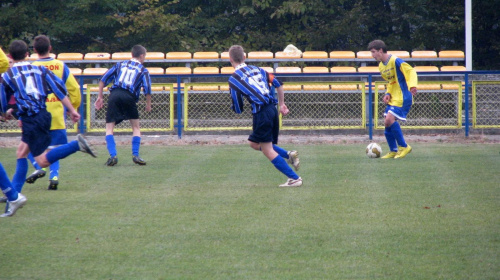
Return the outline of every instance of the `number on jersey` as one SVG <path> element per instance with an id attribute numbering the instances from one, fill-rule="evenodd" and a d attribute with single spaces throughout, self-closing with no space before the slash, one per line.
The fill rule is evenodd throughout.
<path id="1" fill-rule="evenodd" d="M 128 86 L 131 86 L 137 74 L 136 70 L 130 69 L 127 68 L 126 70 L 121 72 L 119 79 L 119 82 Z"/>
<path id="2" fill-rule="evenodd" d="M 40 99 L 40 93 L 32 76 L 28 76 L 26 79 L 26 84 L 25 88 L 27 95 L 34 96 L 35 99 L 38 100 Z"/>

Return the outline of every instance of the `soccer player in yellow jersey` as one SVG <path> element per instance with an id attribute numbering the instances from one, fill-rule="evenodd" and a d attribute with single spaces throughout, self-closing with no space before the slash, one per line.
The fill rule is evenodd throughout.
<path id="1" fill-rule="evenodd" d="M 387 104 L 384 115 L 385 135 L 390 151 L 389 153 L 382 157 L 383 159 L 394 158 L 402 158 L 411 152 L 412 148 L 406 143 L 400 126 L 397 120 L 406 121 L 406 117 L 410 110 L 413 101 L 413 97 L 417 92 L 418 78 L 415 70 L 407 63 L 400 58 L 387 53 L 387 48 L 384 42 L 380 40 L 375 40 L 369 43 L 368 48 L 373 58 L 379 62 L 379 68 L 381 75 L 388 83 L 387 92 L 383 98 L 383 102 Z"/>
<path id="2" fill-rule="evenodd" d="M 38 35 L 34 41 L 34 49 L 40 58 L 33 63 L 33 65 L 42 65 L 59 77 L 65 83 L 72 106 L 76 109 L 80 106 L 81 98 L 80 88 L 79 84 L 71 73 L 68 67 L 61 61 L 50 57 L 50 53 L 52 49 L 50 39 L 44 35 Z M 65 108 L 59 99 L 54 93 L 50 93 L 47 97 L 46 101 L 47 111 L 52 114 L 52 119 L 50 131 L 52 137 L 52 141 L 49 149 L 67 143 L 67 139 L 65 119 Z M 50 165 L 49 190 L 57 190 L 59 175 L 59 160 Z M 39 178 L 44 177 L 46 172 L 38 166 L 31 154 L 27 156 L 37 170 L 26 179 L 26 183 L 34 183 Z"/>
<path id="3" fill-rule="evenodd" d="M 2 49 L 0 47 L 0 74 L 6 72 L 8 70 L 9 66 L 9 61 L 6 55 Z"/>
<path id="4" fill-rule="evenodd" d="M 4 52 L 0 46 L 0 74 L 3 73 L 8 70 L 9 66 L 9 61 L 5 53 Z M 3 168 L 0 163 L 0 184 L 2 184 L 10 182 L 7 176 L 2 174 L 6 174 L 4 168 Z M 4 203 L 8 200 L 5 196 L 1 196 L 3 197 L 0 197 L 0 202 Z M 3 118 L 1 115 L 0 117 L 3 122 Z M 1 75 L 0 78 L 1 80 Z"/>

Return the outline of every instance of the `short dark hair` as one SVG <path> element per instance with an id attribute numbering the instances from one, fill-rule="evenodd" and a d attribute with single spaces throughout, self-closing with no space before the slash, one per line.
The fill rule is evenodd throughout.
<path id="1" fill-rule="evenodd" d="M 146 54 L 146 48 L 140 45 L 134 45 L 131 51 L 132 53 L 132 57 L 134 58 L 138 58 L 140 55 L 145 54 Z"/>
<path id="2" fill-rule="evenodd" d="M 49 53 L 51 44 L 50 41 L 50 40 L 47 36 L 43 35 L 38 35 L 40 36 L 36 36 L 34 40 L 33 46 L 36 52 L 40 55 L 44 55 L 48 53 Z"/>
<path id="3" fill-rule="evenodd" d="M 9 46 L 9 53 L 11 56 L 13 60 L 17 61 L 24 60 L 28 51 L 28 47 L 26 43 L 24 41 L 20 40 L 14 40 Z"/>
<path id="4" fill-rule="evenodd" d="M 375 40 L 371 42 L 370 42 L 368 46 L 368 50 L 370 50 L 374 49 L 378 51 L 378 50 L 382 49 L 384 53 L 387 53 L 387 47 L 385 43 L 381 40 Z"/>
<path id="5" fill-rule="evenodd" d="M 232 60 L 237 63 L 241 63 L 244 61 L 245 57 L 244 50 L 242 46 L 238 45 L 234 45 L 230 47 L 229 51 L 229 55 Z"/>

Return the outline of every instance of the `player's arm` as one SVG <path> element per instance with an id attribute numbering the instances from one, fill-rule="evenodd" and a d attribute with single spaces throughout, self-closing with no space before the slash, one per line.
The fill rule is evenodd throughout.
<path id="1" fill-rule="evenodd" d="M 7 108 L 8 100 L 6 92 L 4 87 L 2 83 L 0 83 L 0 112 L 3 117 L 5 117 L 6 111 L 7 113 Z"/>
<path id="2" fill-rule="evenodd" d="M 391 98 L 391 95 L 388 91 L 384 96 L 382 100 L 385 104 L 388 104 L 390 102 Z"/>
<path id="3" fill-rule="evenodd" d="M 239 79 L 233 74 L 234 75 L 229 78 L 228 84 L 229 82 L 229 89 L 232 101 L 231 108 L 235 113 L 240 114 L 243 112 L 244 107 L 243 100 L 243 96 L 241 92 L 238 88 L 238 85 L 242 86 L 241 85 Z"/>
<path id="4" fill-rule="evenodd" d="M 152 108 L 151 107 L 151 79 L 148 71 L 145 68 L 145 73 L 143 76 L 142 85 L 143 83 L 143 88 L 146 99 L 146 109 L 145 107 L 146 112 L 150 112 Z"/>
<path id="5" fill-rule="evenodd" d="M 282 115 L 287 115 L 289 112 L 289 110 L 284 102 L 284 91 L 283 86 L 280 86 L 280 87 L 275 90 L 277 90 L 278 98 L 278 102 L 280 113 L 284 114 Z"/>
<path id="6" fill-rule="evenodd" d="M 3 50 L 0 47 L 0 73 L 2 73 L 6 72 L 9 68 L 9 62 L 7 57 Z"/>
<path id="7" fill-rule="evenodd" d="M 117 68 L 117 64 L 116 64 L 103 75 L 99 82 L 99 88 L 98 97 L 94 104 L 96 109 L 98 110 L 102 108 L 103 106 L 103 90 L 105 86 L 106 85 L 114 78 L 114 74 Z"/>
<path id="8" fill-rule="evenodd" d="M 400 67 L 400 69 L 404 75 L 411 93 L 413 95 L 417 93 L 418 79 L 417 73 L 416 72 L 414 68 L 412 67 L 407 63 L 402 63 Z"/>
<path id="9" fill-rule="evenodd" d="M 63 77 L 63 81 L 66 80 L 65 84 L 72 106 L 76 109 L 80 108 L 81 101 L 81 97 L 80 86 L 73 75 L 70 71 L 68 67 L 64 64 Z"/>
<path id="10" fill-rule="evenodd" d="M 235 113 L 240 114 L 243 112 L 243 97 L 241 93 L 235 89 L 234 90 L 231 86 L 230 88 L 230 91 L 232 102 L 231 108 Z"/>
<path id="11" fill-rule="evenodd" d="M 286 115 L 289 113 L 289 109 L 287 107 L 285 103 L 284 92 L 283 84 L 277 79 L 275 78 L 273 74 L 265 72 L 267 73 L 267 79 L 270 83 L 270 84 L 276 88 L 278 100 L 279 110 L 281 114 Z"/>

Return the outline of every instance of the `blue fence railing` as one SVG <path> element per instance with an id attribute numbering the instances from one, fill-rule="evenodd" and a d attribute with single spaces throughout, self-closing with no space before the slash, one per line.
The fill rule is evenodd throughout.
<path id="1" fill-rule="evenodd" d="M 500 71 L 459 71 L 455 72 L 424 72 L 418 73 L 419 77 L 419 81 L 428 81 L 447 78 L 464 82 L 463 93 L 464 114 L 465 116 L 463 126 L 465 136 L 468 137 L 471 129 L 470 103 L 471 95 L 472 81 L 487 80 L 500 81 Z M 166 83 L 162 80 L 176 81 L 177 85 L 175 94 L 176 96 L 176 112 L 175 129 L 179 138 L 181 138 L 184 130 L 183 117 L 183 102 L 181 84 L 188 80 L 199 80 L 217 82 L 227 82 L 229 74 L 187 74 L 183 75 L 151 75 L 152 78 L 161 82 L 158 83 Z M 324 73 L 312 74 L 308 73 L 286 74 L 274 74 L 274 75 L 279 78 L 295 81 L 328 81 L 345 80 L 349 77 L 353 81 L 364 81 L 372 86 L 376 80 L 381 81 L 380 73 Z M 367 131 L 370 139 L 372 139 L 374 130 L 374 114 L 373 110 L 374 98 L 374 87 L 367 87 L 366 96 L 368 104 L 367 109 Z M 90 80 L 97 80 L 100 76 L 85 76 L 76 76 L 82 90 L 82 94 L 85 94 L 84 85 Z M 86 133 L 85 118 L 82 117 L 78 126 L 79 132 Z M 83 103 L 79 111 L 83 117 L 85 107 Z M 500 92 L 496 92 L 498 99 L 500 99 Z M 228 109 L 230 105 L 230 98 L 228 98 Z M 83 97 L 82 100 L 87 100 Z"/>

